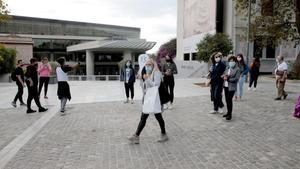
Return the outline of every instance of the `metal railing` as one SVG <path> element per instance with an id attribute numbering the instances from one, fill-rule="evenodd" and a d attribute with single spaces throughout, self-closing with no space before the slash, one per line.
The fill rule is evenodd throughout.
<path id="1" fill-rule="evenodd" d="M 120 75 L 68 75 L 69 82 L 70 81 L 119 81 L 120 79 Z"/>

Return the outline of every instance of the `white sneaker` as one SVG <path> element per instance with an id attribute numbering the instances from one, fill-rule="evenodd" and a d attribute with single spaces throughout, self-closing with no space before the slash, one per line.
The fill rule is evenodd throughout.
<path id="1" fill-rule="evenodd" d="M 159 140 L 157 141 L 160 142 L 164 142 L 168 140 L 168 138 L 167 134 L 161 134 L 161 136 Z"/>
<path id="2" fill-rule="evenodd" d="M 256 91 L 258 89 L 254 88 L 253 91 Z"/>
<path id="3" fill-rule="evenodd" d="M 218 111 L 212 110 L 211 109 L 210 114 L 214 114 L 218 113 Z"/>
<path id="4" fill-rule="evenodd" d="M 223 111 L 220 107 L 218 111 L 219 114 L 223 114 Z"/>
<path id="5" fill-rule="evenodd" d="M 139 144 L 139 137 L 135 135 L 131 136 L 127 139 L 133 144 Z"/>
<path id="6" fill-rule="evenodd" d="M 172 110 L 173 108 L 173 104 L 169 104 L 168 109 Z"/>
<path id="7" fill-rule="evenodd" d="M 129 99 L 127 99 L 123 102 L 125 103 L 129 103 Z"/>
<path id="8" fill-rule="evenodd" d="M 168 109 L 168 105 L 166 104 L 164 104 L 163 107 L 164 110 L 167 110 Z"/>
<path id="9" fill-rule="evenodd" d="M 129 102 L 132 104 L 134 104 L 134 101 L 132 100 Z"/>
<path id="10" fill-rule="evenodd" d="M 253 89 L 250 87 L 248 87 L 248 91 L 251 91 Z"/>

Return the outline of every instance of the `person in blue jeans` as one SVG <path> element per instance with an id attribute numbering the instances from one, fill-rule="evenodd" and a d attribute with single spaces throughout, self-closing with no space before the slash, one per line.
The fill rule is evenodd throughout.
<path id="1" fill-rule="evenodd" d="M 249 67 L 245 63 L 244 58 L 242 54 L 238 54 L 237 56 L 238 66 L 240 70 L 241 74 L 240 73 L 240 78 L 239 78 L 237 91 L 235 93 L 235 98 L 236 102 L 237 100 L 241 100 L 243 95 L 244 85 L 244 83 L 246 79 L 247 75 L 249 71 Z"/>

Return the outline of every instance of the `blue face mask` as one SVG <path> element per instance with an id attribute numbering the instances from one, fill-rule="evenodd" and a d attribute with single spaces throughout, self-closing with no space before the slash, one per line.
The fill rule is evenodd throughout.
<path id="1" fill-rule="evenodd" d="M 126 64 L 127 68 L 128 67 L 132 64 L 128 62 Z"/>
<path id="2" fill-rule="evenodd" d="M 229 67 L 231 68 L 235 67 L 236 63 L 234 62 L 229 62 Z"/>
<path id="3" fill-rule="evenodd" d="M 147 74 L 151 74 L 153 69 L 151 66 L 147 66 L 145 67 L 146 71 Z"/>

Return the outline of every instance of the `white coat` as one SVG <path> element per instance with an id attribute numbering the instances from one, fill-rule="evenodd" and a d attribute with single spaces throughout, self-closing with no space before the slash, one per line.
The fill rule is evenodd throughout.
<path id="1" fill-rule="evenodd" d="M 145 80 L 146 81 L 141 80 L 141 84 L 143 93 L 143 110 L 142 112 L 146 114 L 150 114 L 161 113 L 162 111 L 162 109 L 159 95 L 159 91 L 158 89 L 160 85 L 162 76 L 160 72 L 158 71 L 156 71 L 152 73 L 152 76 Z"/>

